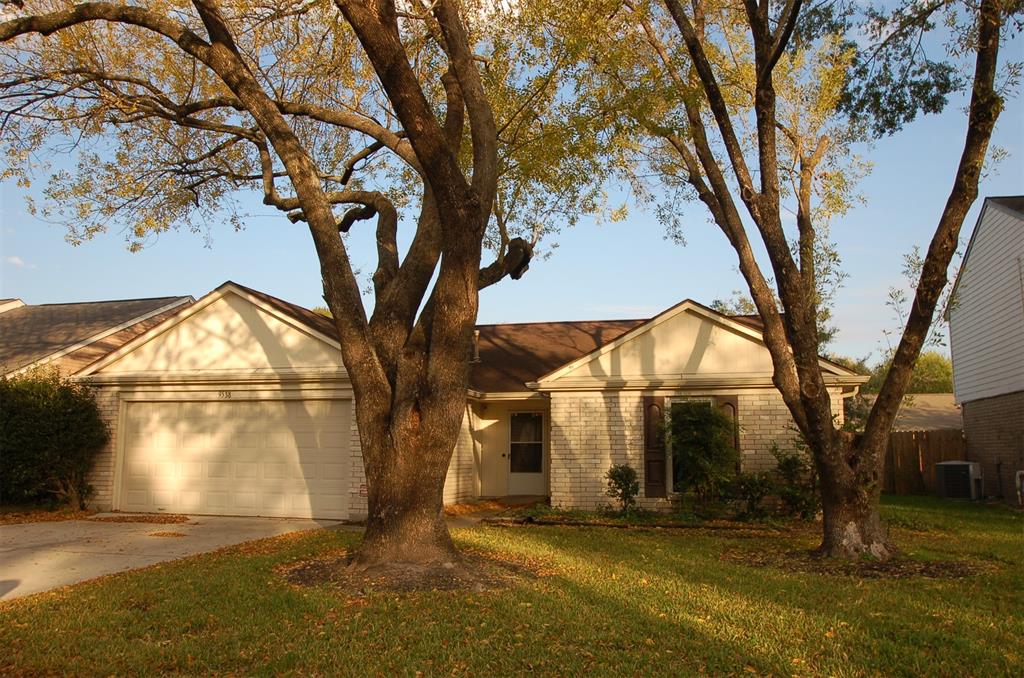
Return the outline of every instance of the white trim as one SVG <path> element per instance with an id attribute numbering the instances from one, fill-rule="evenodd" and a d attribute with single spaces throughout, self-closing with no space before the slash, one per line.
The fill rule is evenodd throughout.
<path id="1" fill-rule="evenodd" d="M 4 312 L 20 308 L 25 306 L 24 302 L 20 299 L 14 298 L 0 303 L 0 314 L 4 313 Z"/>
<path id="2" fill-rule="evenodd" d="M 519 493 L 512 493 L 511 486 L 513 473 L 511 469 L 512 457 L 512 417 L 518 414 L 526 414 L 535 415 L 541 417 L 540 440 L 542 454 L 540 475 L 542 488 L 540 494 L 544 495 L 550 493 L 550 483 L 548 477 L 549 458 L 548 441 L 549 413 L 542 410 L 526 409 L 513 409 L 506 412 L 508 421 L 507 430 L 506 489 L 507 496 L 514 496 Z M 516 475 L 536 475 L 538 474 L 521 472 Z M 530 441 L 530 444 L 536 444 L 537 441 Z"/>
<path id="3" fill-rule="evenodd" d="M 175 302 L 168 304 L 142 315 L 105 330 L 90 337 L 37 360 L 10 373 L 11 374 L 20 374 L 39 366 L 47 364 L 67 355 L 101 340 L 113 334 L 168 311 L 178 307 L 195 301 L 192 296 L 178 298 Z M 89 369 L 90 365 L 84 369 Z"/>
<path id="4" fill-rule="evenodd" d="M 466 396 L 471 400 L 492 402 L 501 401 L 535 401 L 547 398 L 546 394 L 534 391 L 494 392 L 485 392 L 469 389 Z"/>
<path id="5" fill-rule="evenodd" d="M 113 486 L 112 490 L 111 505 L 112 510 L 119 511 L 122 503 L 122 485 L 125 450 L 124 434 L 126 421 L 127 403 L 119 394 L 117 429 L 116 434 L 115 456 L 113 476 L 112 480 Z"/>
<path id="6" fill-rule="evenodd" d="M 336 349 L 341 350 L 340 342 L 313 329 L 276 309 L 229 281 L 223 284 L 197 301 L 188 308 L 131 340 L 115 351 L 88 366 L 77 375 L 88 376 L 104 369 L 138 348 L 161 335 L 200 312 L 215 302 L 225 297 L 230 293 L 238 296 L 292 328 L 320 341 Z"/>
<path id="7" fill-rule="evenodd" d="M 627 332 L 614 340 L 542 376 L 535 381 L 526 385 L 531 388 L 548 388 L 549 383 L 559 379 L 566 374 L 605 355 L 639 336 L 652 330 L 659 325 L 685 312 L 691 312 L 707 320 L 718 324 L 759 343 L 764 344 L 763 332 L 750 327 L 733 319 L 687 299 Z M 852 371 L 820 358 L 819 365 L 829 373 L 839 376 L 855 375 Z"/>
<path id="8" fill-rule="evenodd" d="M 538 389 L 543 392 L 564 391 L 646 390 L 657 389 L 714 389 L 720 391 L 738 388 L 775 387 L 771 374 L 735 376 L 726 374 L 695 375 L 681 375 L 677 374 L 654 377 L 611 378 L 605 379 L 590 377 L 563 379 L 546 383 L 540 382 L 528 382 L 526 387 Z M 846 386 L 866 383 L 870 377 L 860 375 L 846 376 L 823 374 L 823 380 L 826 386 Z"/>
<path id="9" fill-rule="evenodd" d="M 96 385 L 121 384 L 141 385 L 146 384 L 162 385 L 206 383 L 244 383 L 249 384 L 291 382 L 311 382 L 348 381 L 347 372 L 342 368 L 296 369 L 286 368 L 255 368 L 250 370 L 197 370 L 166 372 L 146 372 L 104 373 L 84 376 L 76 375 L 73 379 Z"/>

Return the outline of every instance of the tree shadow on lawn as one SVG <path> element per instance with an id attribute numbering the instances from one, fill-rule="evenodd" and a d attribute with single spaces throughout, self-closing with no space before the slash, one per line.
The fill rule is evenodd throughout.
<path id="1" fill-rule="evenodd" d="M 694 550 L 666 556 L 672 546 L 665 541 L 686 535 L 666 535 L 629 539 L 629 550 L 619 532 L 589 541 L 585 552 L 554 529 L 529 531 L 529 539 L 553 549 L 562 567 L 591 573 L 581 576 L 558 575 L 554 586 L 570 593 L 569 598 L 586 604 L 578 615 L 594 620 L 605 614 L 648 628 L 682 653 L 703 658 L 702 662 L 719 662 L 718 670 L 737 672 L 744 669 L 741 659 L 761 670 L 786 673 L 807 671 L 813 663 L 815 672 L 892 673 L 951 672 L 987 666 L 996 673 L 1006 673 L 1014 661 L 1004 650 L 1017 631 L 991 626 L 994 610 L 962 592 L 961 582 L 927 580 L 869 581 L 846 577 L 786 573 L 718 562 L 718 551 L 706 544 L 692 544 Z M 704 562 L 702 550 L 712 562 Z"/>

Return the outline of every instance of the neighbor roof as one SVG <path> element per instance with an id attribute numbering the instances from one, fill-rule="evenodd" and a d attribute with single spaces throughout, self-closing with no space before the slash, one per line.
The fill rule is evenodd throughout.
<path id="1" fill-rule="evenodd" d="M 157 315 L 161 315 L 192 301 L 191 296 L 180 296 L 110 301 L 57 304 L 27 305 L 9 310 L 0 315 L 0 372 L 15 371 L 45 360 L 64 356 L 124 331 Z"/>
<path id="2" fill-rule="evenodd" d="M 1017 212 L 1024 213 L 1024 196 L 1003 196 L 1001 197 L 994 197 L 988 198 L 989 201 Z"/>
<path id="3" fill-rule="evenodd" d="M 962 429 L 962 411 L 960 406 L 956 404 L 954 394 L 950 393 L 938 393 L 936 394 L 907 394 L 902 401 L 893 427 L 893 431 L 904 431 L 950 429 Z M 878 394 L 865 394 L 865 399 L 869 405 L 873 404 Z"/>

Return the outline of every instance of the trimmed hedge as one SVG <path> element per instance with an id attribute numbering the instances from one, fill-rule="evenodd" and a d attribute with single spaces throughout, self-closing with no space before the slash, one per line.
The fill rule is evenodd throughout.
<path id="1" fill-rule="evenodd" d="M 0 377 L 0 503 L 67 503 L 82 508 L 92 491 L 86 479 L 96 457 L 109 440 L 109 432 L 99 413 L 93 392 L 88 386 L 63 378 L 55 369 L 42 369 L 11 377 Z"/>

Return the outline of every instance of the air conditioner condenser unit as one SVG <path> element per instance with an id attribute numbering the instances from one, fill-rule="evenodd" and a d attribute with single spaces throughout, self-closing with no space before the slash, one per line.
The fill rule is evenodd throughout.
<path id="1" fill-rule="evenodd" d="M 977 500 L 983 498 L 983 482 L 981 466 L 978 462 L 956 461 L 948 461 L 935 464 L 936 485 L 939 496 L 944 498 Z"/>

